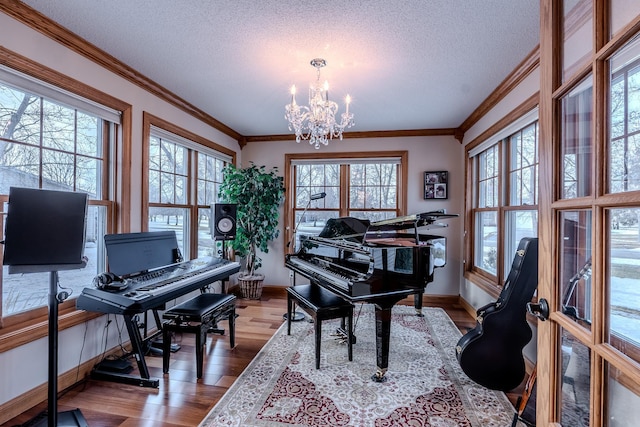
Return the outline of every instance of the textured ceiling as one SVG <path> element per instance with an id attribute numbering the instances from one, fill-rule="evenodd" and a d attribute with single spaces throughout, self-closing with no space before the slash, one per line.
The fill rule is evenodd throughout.
<path id="1" fill-rule="evenodd" d="M 350 0 L 345 1 L 271 0 L 23 0 L 29 5 L 245 136 L 290 134 L 284 116 L 284 104 L 290 100 L 289 89 L 292 84 L 303 89 L 316 78 L 315 70 L 309 63 L 315 56 L 327 59 L 327 65 L 322 71 L 322 79 L 329 80 L 331 97 L 343 108 L 342 100 L 348 92 L 353 100 L 350 109 L 355 115 L 354 131 L 400 130 L 458 127 L 515 67 L 535 48 L 539 40 L 539 0 Z M 299 104 L 306 104 L 306 94 L 297 98 Z"/>

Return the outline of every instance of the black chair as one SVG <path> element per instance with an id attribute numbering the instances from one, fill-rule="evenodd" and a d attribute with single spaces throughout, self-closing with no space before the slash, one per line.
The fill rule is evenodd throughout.
<path id="1" fill-rule="evenodd" d="M 208 331 L 216 328 L 218 321 L 227 318 L 229 323 L 229 342 L 232 349 L 235 345 L 235 305 L 236 297 L 233 295 L 213 293 L 203 293 L 191 299 L 175 306 L 165 312 L 162 318 L 166 320 L 163 325 L 163 372 L 168 373 L 171 348 L 170 332 L 194 333 L 196 337 L 196 350 L 197 378 L 202 378 L 203 368 L 204 348 Z"/>
<path id="2" fill-rule="evenodd" d="M 291 331 L 291 321 L 294 309 L 294 302 L 301 309 L 311 316 L 314 322 L 315 328 L 315 347 L 316 369 L 320 368 L 321 329 L 323 320 L 335 319 L 339 318 L 342 319 L 341 325 L 342 329 L 346 331 L 346 338 L 348 346 L 348 357 L 349 361 L 353 361 L 353 351 L 352 346 L 354 341 L 353 332 L 353 305 L 347 301 L 327 290 L 315 284 L 298 285 L 287 288 L 287 299 L 288 303 L 287 320 L 287 334 L 290 335 Z"/>

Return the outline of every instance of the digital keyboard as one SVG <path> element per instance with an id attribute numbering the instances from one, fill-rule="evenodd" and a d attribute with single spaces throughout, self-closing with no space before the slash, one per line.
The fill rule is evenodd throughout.
<path id="1" fill-rule="evenodd" d="M 121 291 L 113 292 L 92 287 L 85 287 L 75 303 L 77 308 L 89 311 L 114 314 L 133 314 L 142 313 L 148 310 L 160 308 L 167 302 L 217 281 L 226 279 L 231 275 L 239 271 L 240 267 L 239 263 L 219 258 L 200 258 L 194 260 L 178 263 L 125 279 L 129 286 Z"/>

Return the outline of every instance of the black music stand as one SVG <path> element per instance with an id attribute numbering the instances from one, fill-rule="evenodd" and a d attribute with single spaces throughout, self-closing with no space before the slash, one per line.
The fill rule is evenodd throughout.
<path id="1" fill-rule="evenodd" d="M 322 199 L 326 197 L 326 192 L 320 192 L 322 193 L 312 194 L 300 218 L 293 231 L 292 236 L 290 240 L 287 244 L 287 249 L 293 241 L 293 248 L 295 251 L 295 244 L 296 234 L 299 227 L 306 213 L 309 208 L 312 201 Z M 305 319 L 305 314 L 294 309 L 293 314 L 291 321 L 301 321 Z M 292 285 L 295 286 L 295 272 L 291 270 Z M 285 321 L 288 320 L 288 313 L 284 313 L 283 318 Z"/>
<path id="2" fill-rule="evenodd" d="M 4 264 L 9 266 L 9 274 L 49 272 L 48 353 L 48 396 L 47 419 L 42 419 L 38 416 L 28 425 L 55 427 L 89 427 L 87 422 L 79 409 L 58 413 L 57 409 L 58 363 L 58 305 L 69 297 L 69 293 L 64 291 L 57 294 L 58 271 L 86 268 L 87 260 L 84 254 L 87 207 L 87 194 L 78 193 L 10 187 L 4 244 Z"/>

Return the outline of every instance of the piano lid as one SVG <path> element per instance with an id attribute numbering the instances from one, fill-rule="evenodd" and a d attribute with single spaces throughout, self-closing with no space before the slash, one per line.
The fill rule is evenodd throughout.
<path id="1" fill-rule="evenodd" d="M 328 218 L 326 225 L 320 233 L 318 237 L 329 239 L 340 239 L 358 243 L 362 243 L 364 235 L 370 225 L 370 221 L 365 219 L 360 219 L 352 217 Z"/>
<path id="2" fill-rule="evenodd" d="M 395 231 L 413 229 L 434 224 L 434 223 L 439 220 L 452 218 L 460 216 L 457 214 L 447 214 L 442 210 L 435 210 L 426 212 L 374 222 L 370 224 L 368 231 Z"/>

